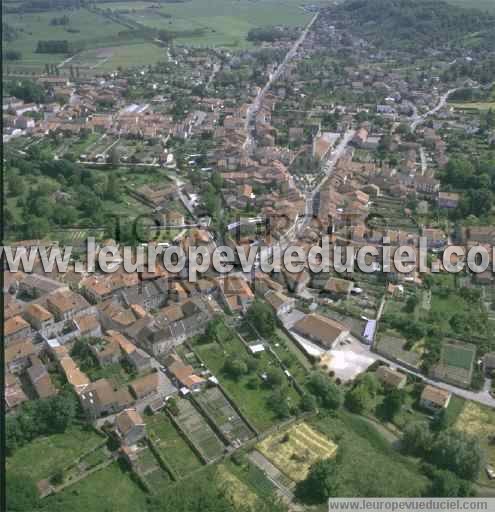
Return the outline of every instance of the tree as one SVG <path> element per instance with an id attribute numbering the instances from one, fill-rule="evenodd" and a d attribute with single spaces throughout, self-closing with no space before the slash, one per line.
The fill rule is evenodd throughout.
<path id="1" fill-rule="evenodd" d="M 431 475 L 429 475 L 432 482 L 430 489 L 429 496 L 434 497 L 468 497 L 472 495 L 471 483 L 465 480 L 459 479 L 453 472 L 446 470 L 434 470 Z"/>
<path id="2" fill-rule="evenodd" d="M 395 417 L 400 411 L 404 403 L 404 399 L 405 399 L 403 391 L 395 388 L 389 391 L 385 397 L 382 405 L 382 409 L 385 417 L 388 421 L 392 421 Z"/>
<path id="3" fill-rule="evenodd" d="M 462 432 L 452 430 L 440 433 L 433 444 L 429 459 L 431 463 L 442 469 L 450 470 L 462 479 L 473 481 L 478 477 L 483 461 L 483 456 L 479 442 L 477 439 L 468 436 Z"/>
<path id="4" fill-rule="evenodd" d="M 262 336 L 269 337 L 273 335 L 276 325 L 273 311 L 269 305 L 259 300 L 255 300 L 247 312 L 247 318 L 249 322 L 253 324 Z"/>
<path id="5" fill-rule="evenodd" d="M 33 480 L 29 475 L 16 473 L 10 470 L 6 479 L 6 492 L 7 510 L 10 512 L 23 512 L 36 509 L 39 501 L 38 493 L 35 482 Z"/>
<path id="6" fill-rule="evenodd" d="M 64 479 L 64 472 L 62 468 L 58 468 L 53 474 L 50 479 L 50 482 L 54 485 L 60 485 L 63 483 Z"/>
<path id="7" fill-rule="evenodd" d="M 315 411 L 317 407 L 317 403 L 316 399 L 313 395 L 309 393 L 305 393 L 302 397 L 300 407 L 303 412 L 311 412 Z"/>
<path id="8" fill-rule="evenodd" d="M 416 293 L 410 295 L 407 300 L 404 309 L 405 312 L 409 313 L 413 313 L 418 305 L 419 303 L 419 299 Z"/>
<path id="9" fill-rule="evenodd" d="M 270 407 L 279 419 L 286 419 L 290 417 L 290 410 L 289 405 L 287 399 L 287 393 L 286 389 L 281 388 L 277 388 L 268 399 L 268 403 Z"/>
<path id="10" fill-rule="evenodd" d="M 352 412 L 356 414 L 363 414 L 367 410 L 371 409 L 373 402 L 373 398 L 366 386 L 361 385 L 357 385 L 347 392 L 345 399 L 345 404 L 348 409 Z"/>
<path id="11" fill-rule="evenodd" d="M 43 103 L 45 100 L 45 92 L 42 86 L 37 83 L 30 80 L 22 80 L 21 82 L 17 82 L 10 88 L 10 92 L 16 97 L 25 101 L 26 102 Z"/>
<path id="12" fill-rule="evenodd" d="M 405 425 L 401 441 L 401 448 L 407 453 L 416 456 L 425 456 L 429 451 L 433 441 L 433 437 L 427 424 L 422 422 Z"/>
<path id="13" fill-rule="evenodd" d="M 159 40 L 164 43 L 169 44 L 173 41 L 173 34 L 170 32 L 166 30 L 162 29 L 163 30 L 159 30 L 157 35 Z"/>
<path id="14" fill-rule="evenodd" d="M 26 188 L 24 180 L 21 176 L 14 172 L 10 172 L 7 179 L 9 192 L 11 196 L 17 197 L 21 196 L 25 193 Z"/>
<path id="15" fill-rule="evenodd" d="M 284 380 L 284 376 L 281 370 L 277 368 L 270 368 L 266 373 L 266 383 L 271 387 L 277 387 L 281 386 Z"/>
<path id="16" fill-rule="evenodd" d="M 334 459 L 326 459 L 317 462 L 311 466 L 307 478 L 296 485 L 296 497 L 307 504 L 320 504 L 326 502 L 330 497 L 338 495 L 338 472 L 337 461 Z"/>
<path id="17" fill-rule="evenodd" d="M 225 363 L 223 367 L 224 372 L 230 377 L 235 380 L 237 380 L 241 377 L 247 373 L 248 369 L 246 363 L 242 359 L 238 359 L 228 358 Z"/>
<path id="18" fill-rule="evenodd" d="M 109 160 L 110 163 L 113 168 L 117 168 L 120 163 L 120 153 L 117 147 L 113 146 L 110 151 Z"/>
<path id="19" fill-rule="evenodd" d="M 104 195 L 106 199 L 113 200 L 119 200 L 120 191 L 119 182 L 117 176 L 113 173 L 109 173 Z"/>
<path id="20" fill-rule="evenodd" d="M 442 409 L 434 418 L 431 424 L 431 430 L 434 432 L 439 432 L 447 430 L 449 426 L 449 419 L 448 414 L 446 409 Z"/>
<path id="21" fill-rule="evenodd" d="M 326 375 L 321 372 L 314 372 L 308 377 L 307 387 L 310 392 L 315 396 L 317 401 L 321 407 L 331 410 L 335 410 L 340 408 L 343 402 L 343 398 L 342 393 L 339 387 L 329 379 Z"/>
<path id="22" fill-rule="evenodd" d="M 179 409 L 177 401 L 174 397 L 171 397 L 166 401 L 167 407 L 173 416 L 177 416 L 179 413 Z"/>

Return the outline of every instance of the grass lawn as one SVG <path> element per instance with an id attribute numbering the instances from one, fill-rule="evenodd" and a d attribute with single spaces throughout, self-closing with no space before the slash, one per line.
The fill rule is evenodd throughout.
<path id="1" fill-rule="evenodd" d="M 36 481 L 50 477 L 56 470 L 67 467 L 76 459 L 105 441 L 103 437 L 97 434 L 92 430 L 85 430 L 79 427 L 73 427 L 64 433 L 35 439 L 30 443 L 19 449 L 10 457 L 6 459 L 7 472 L 13 473 L 21 473 L 30 475 Z"/>
<path id="2" fill-rule="evenodd" d="M 130 478 L 129 473 L 123 471 L 116 461 L 108 467 L 94 473 L 83 480 L 67 488 L 59 494 L 48 497 L 42 501 L 42 509 L 51 512 L 87 512 L 92 511 L 111 512 L 115 511 L 124 512 L 134 512 L 147 510 L 146 501 L 147 496 L 135 482 Z"/>
<path id="3" fill-rule="evenodd" d="M 148 434 L 159 450 L 162 456 L 180 476 L 184 476 L 198 468 L 202 465 L 199 459 L 179 433 L 165 413 L 159 413 L 155 415 L 146 417 L 146 426 Z"/>
<path id="4" fill-rule="evenodd" d="M 449 405 L 447 409 L 447 414 L 448 420 L 450 425 L 454 425 L 463 411 L 466 403 L 466 400 L 462 398 L 455 395 L 452 395 Z"/>
<path id="5" fill-rule="evenodd" d="M 421 496 L 427 487 L 428 483 L 427 479 L 422 475 L 418 462 L 399 454 L 382 433 L 364 419 L 350 414 L 344 411 L 340 411 L 334 416 L 321 417 L 312 419 L 309 423 L 340 447 L 343 457 L 339 469 L 342 486 L 338 495 L 358 497 L 375 496 L 392 497 Z"/>

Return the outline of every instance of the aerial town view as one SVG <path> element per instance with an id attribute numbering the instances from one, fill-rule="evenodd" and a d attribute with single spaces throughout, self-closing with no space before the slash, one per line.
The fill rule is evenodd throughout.
<path id="1" fill-rule="evenodd" d="M 17 512 L 324 512 L 363 499 L 459 499 L 456 510 L 495 510 L 495 0 L 87 0 L 3 0 L 2 5 L 2 242 L 3 316 L 0 511 Z"/>

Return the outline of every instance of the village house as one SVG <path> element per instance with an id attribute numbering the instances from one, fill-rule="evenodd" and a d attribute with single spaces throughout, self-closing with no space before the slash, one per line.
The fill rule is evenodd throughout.
<path id="1" fill-rule="evenodd" d="M 32 299 L 36 299 L 45 295 L 53 292 L 58 289 L 62 288 L 66 289 L 62 283 L 38 274 L 29 274 L 19 282 L 19 288 L 18 292 L 21 297 L 26 297 Z"/>
<path id="2" fill-rule="evenodd" d="M 115 431 L 120 440 L 122 445 L 132 446 L 138 443 L 138 442 L 146 437 L 145 423 L 139 413 L 134 409 L 127 409 L 116 415 L 115 426 Z"/>
<path id="3" fill-rule="evenodd" d="M 20 405 L 24 402 L 28 400 L 26 395 L 21 386 L 20 382 L 16 376 L 8 372 L 7 372 L 5 376 L 4 398 L 7 412 L 13 411 Z"/>
<path id="4" fill-rule="evenodd" d="M 217 279 L 221 293 L 221 298 L 223 302 L 232 312 L 245 313 L 253 302 L 255 297 L 245 279 L 239 276 L 233 275 L 228 275 Z"/>
<path id="5" fill-rule="evenodd" d="M 451 393 L 445 390 L 429 385 L 427 385 L 423 390 L 420 397 L 420 406 L 436 414 L 442 410 L 447 408 L 450 402 L 451 397 Z"/>
<path id="6" fill-rule="evenodd" d="M 339 278 L 332 277 L 327 280 L 322 291 L 333 299 L 336 300 L 345 299 L 349 298 L 352 288 L 353 290 L 354 285 L 352 281 L 347 280 Z"/>
<path id="7" fill-rule="evenodd" d="M 438 207 L 442 209 L 455 209 L 459 205 L 460 199 L 460 193 L 444 192 L 439 192 L 438 197 Z"/>
<path id="8" fill-rule="evenodd" d="M 336 321 L 316 313 L 312 313 L 299 320 L 292 328 L 295 333 L 301 336 L 317 343 L 328 349 L 334 348 L 348 337 L 350 333 L 349 329 Z"/>
<path id="9" fill-rule="evenodd" d="M 4 342 L 6 346 L 13 342 L 23 339 L 28 338 L 31 333 L 31 328 L 29 324 L 19 315 L 7 319 L 4 323 Z"/>
<path id="10" fill-rule="evenodd" d="M 73 359 L 68 355 L 62 355 L 58 361 L 59 366 L 69 384 L 72 385 L 76 393 L 80 393 L 84 391 L 90 384 L 90 380 L 85 373 L 81 371 Z M 61 348 L 66 348 L 62 346 Z"/>
<path id="11" fill-rule="evenodd" d="M 80 295 L 67 289 L 60 291 L 56 291 L 50 294 L 46 299 L 47 308 L 53 313 L 57 321 L 66 321 L 72 319 L 74 316 L 90 312 L 91 308 L 90 304 Z"/>
<path id="12" fill-rule="evenodd" d="M 425 196 L 429 197 L 434 196 L 439 192 L 440 186 L 440 181 L 436 179 L 425 176 L 416 176 L 414 183 L 416 191 L 418 195 Z"/>
<path id="13" fill-rule="evenodd" d="M 38 331 L 45 331 L 54 325 L 55 321 L 53 315 L 49 311 L 39 304 L 34 303 L 27 306 L 24 312 L 24 316 L 34 329 Z"/>
<path id="14" fill-rule="evenodd" d="M 173 380 L 179 388 L 185 388 L 189 391 L 196 391 L 202 388 L 206 384 L 206 380 L 200 376 L 196 375 L 191 365 L 186 365 L 179 356 L 175 354 L 168 355 L 168 357 L 166 362 L 168 371 L 170 374 Z"/>
<path id="15" fill-rule="evenodd" d="M 384 386 L 397 389 L 403 389 L 407 382 L 407 376 L 399 371 L 395 370 L 383 365 L 379 367 L 376 371 L 376 376 Z"/>
<path id="16" fill-rule="evenodd" d="M 95 357 L 100 366 L 105 366 L 118 363 L 121 356 L 121 351 L 120 346 L 112 337 L 106 336 L 102 336 L 104 337 L 92 339 L 89 344 L 89 348 Z"/>
<path id="17" fill-rule="evenodd" d="M 101 326 L 96 315 L 94 314 L 87 314 L 78 316 L 73 319 L 73 322 L 77 329 L 79 336 L 93 337 L 97 337 L 101 335 Z"/>
<path id="18" fill-rule="evenodd" d="M 13 374 L 21 374 L 30 364 L 30 357 L 35 353 L 35 349 L 31 339 L 26 339 L 22 340 L 18 340 L 11 343 L 5 347 L 4 352 L 5 365 L 8 371 Z"/>
<path id="19" fill-rule="evenodd" d="M 84 391 L 80 393 L 80 400 L 82 407 L 89 418 L 96 419 L 102 416 L 119 412 L 132 404 L 134 400 L 126 388 L 115 388 L 109 380 L 103 378 L 89 384 Z"/>
<path id="20" fill-rule="evenodd" d="M 57 390 L 52 381 L 49 372 L 45 366 L 37 356 L 31 356 L 30 361 L 31 365 L 27 370 L 27 375 L 30 382 L 38 397 L 38 398 L 43 399 L 48 398 L 57 394 Z"/>
<path id="21" fill-rule="evenodd" d="M 495 377 L 495 352 L 490 352 L 492 353 L 487 353 L 483 358 L 483 368 L 485 372 L 485 374 L 489 377 Z"/>
<path id="22" fill-rule="evenodd" d="M 440 229 L 434 228 L 424 228 L 423 231 L 422 236 L 426 238 L 427 244 L 428 249 L 438 250 L 444 248 L 448 240 L 446 235 L 444 231 Z"/>
<path id="23" fill-rule="evenodd" d="M 288 313 L 294 308 L 295 304 L 295 299 L 287 296 L 279 291 L 269 290 L 264 297 L 265 301 L 271 306 L 277 316 L 283 315 Z"/>
<path id="24" fill-rule="evenodd" d="M 149 396 L 156 393 L 158 389 L 159 379 L 158 372 L 154 372 L 149 374 L 138 378 L 132 381 L 129 386 L 133 394 L 136 399 L 141 399 Z"/>
<path id="25" fill-rule="evenodd" d="M 142 281 L 131 287 L 123 288 L 117 291 L 115 295 L 115 299 L 122 303 L 124 306 L 139 305 L 143 307 L 147 311 L 160 308 L 166 303 L 168 295 L 169 287 L 167 278 L 163 277 L 152 280 Z"/>

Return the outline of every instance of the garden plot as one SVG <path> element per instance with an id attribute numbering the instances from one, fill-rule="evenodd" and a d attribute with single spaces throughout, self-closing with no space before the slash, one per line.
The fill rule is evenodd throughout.
<path id="1" fill-rule="evenodd" d="M 257 449 L 271 462 L 291 479 L 295 482 L 305 480 L 311 466 L 318 461 L 334 457 L 338 446 L 305 423 L 301 423 L 293 426 L 288 430 L 284 432 L 273 434 L 258 444 Z"/>
<path id="2" fill-rule="evenodd" d="M 146 447 L 139 451 L 137 460 L 134 467 L 136 471 L 149 485 L 150 489 L 155 490 L 160 489 L 160 486 L 171 482 L 170 474 L 163 470 L 150 448 Z"/>
<path id="3" fill-rule="evenodd" d="M 186 441 L 177 430 L 168 416 L 162 412 L 146 418 L 146 427 L 149 437 L 156 447 L 162 458 L 166 460 L 167 462 L 178 475 L 183 476 L 188 474 L 201 466 L 201 462 Z"/>
<path id="4" fill-rule="evenodd" d="M 439 364 L 434 370 L 434 376 L 439 379 L 461 386 L 466 387 L 470 386 L 476 352 L 476 346 L 469 344 L 460 344 L 444 343 L 442 350 Z"/>
<path id="5" fill-rule="evenodd" d="M 257 502 L 257 495 L 243 482 L 235 475 L 228 470 L 225 465 L 220 465 L 218 469 L 217 475 L 221 483 L 220 486 L 234 506 L 239 507 L 246 507 L 250 510 L 254 510 Z"/>
<path id="6" fill-rule="evenodd" d="M 176 419 L 181 428 L 202 454 L 205 459 L 210 462 L 223 454 L 224 450 L 223 444 L 211 428 L 203 417 L 192 404 L 187 400 L 183 399 L 178 402 L 179 412 Z"/>
<path id="7" fill-rule="evenodd" d="M 248 440 L 253 437 L 253 433 L 241 418 L 218 387 L 212 387 L 197 395 L 196 399 L 213 420 L 219 429 L 229 441 L 232 444 L 239 444 Z"/>
<path id="8" fill-rule="evenodd" d="M 378 343 L 375 346 L 377 352 L 382 355 L 393 359 L 399 363 L 408 365 L 417 368 L 419 368 L 421 357 L 419 353 L 412 351 L 406 350 L 407 343 L 406 339 L 394 334 L 387 333 L 380 335 Z"/>

